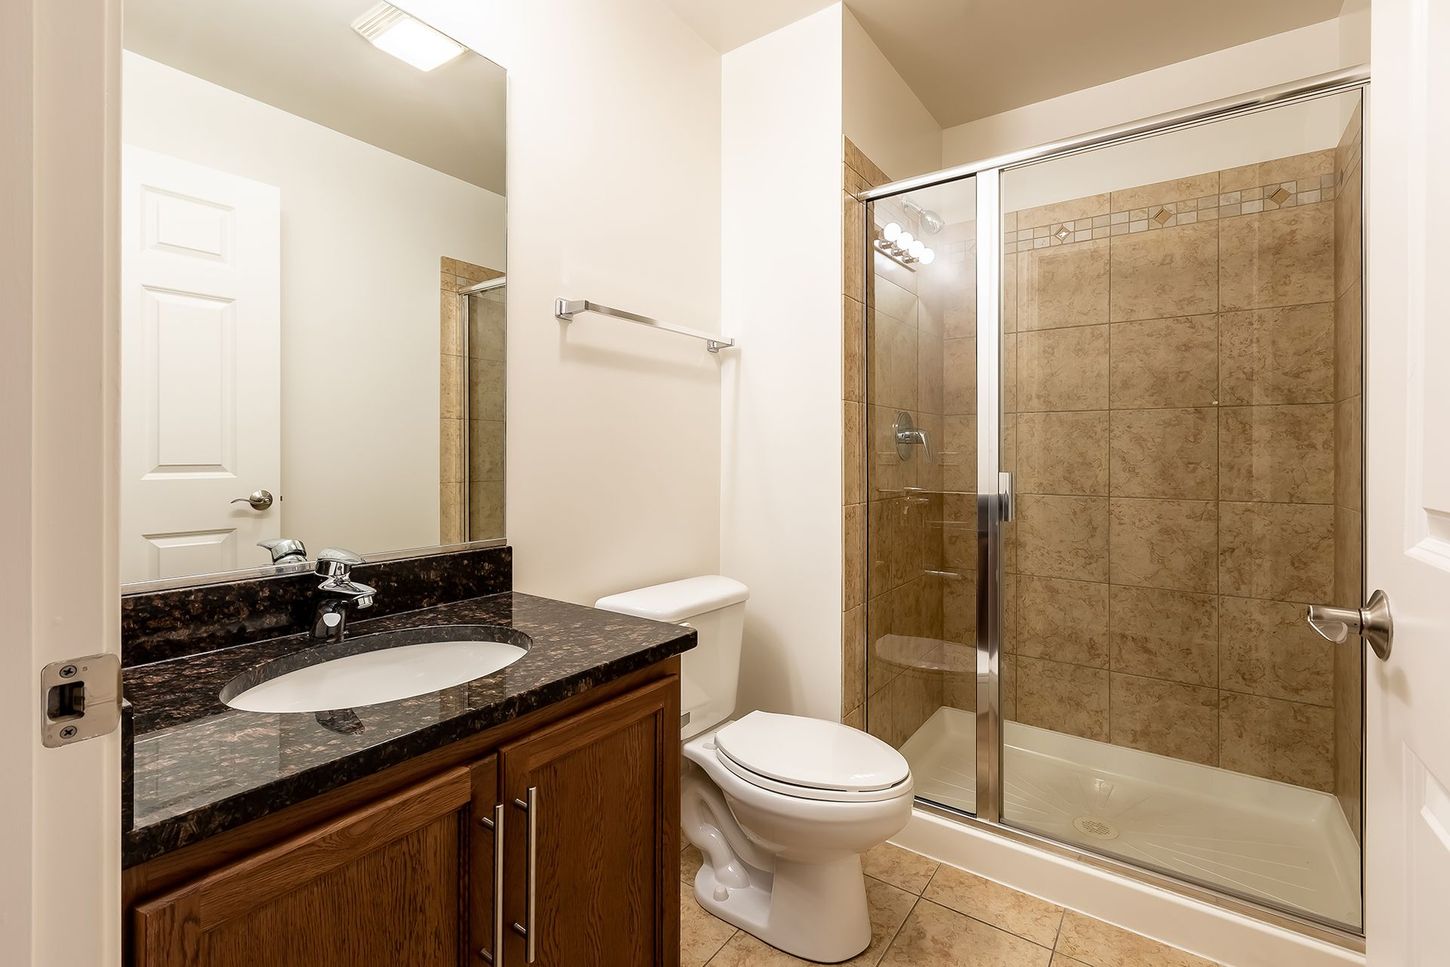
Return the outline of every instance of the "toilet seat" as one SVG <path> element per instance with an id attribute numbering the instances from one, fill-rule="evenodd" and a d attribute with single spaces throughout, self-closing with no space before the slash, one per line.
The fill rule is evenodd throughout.
<path id="1" fill-rule="evenodd" d="M 879 802 L 894 799 L 910 788 L 909 765 L 896 749 L 870 735 L 837 722 L 757 711 L 721 728 L 713 737 L 717 761 L 734 775 L 754 786 L 794 798 L 830 802 Z"/>

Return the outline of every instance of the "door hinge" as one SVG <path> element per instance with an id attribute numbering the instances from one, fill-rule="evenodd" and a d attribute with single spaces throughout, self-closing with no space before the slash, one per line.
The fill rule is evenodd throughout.
<path id="1" fill-rule="evenodd" d="M 114 654 L 100 654 L 50 663 L 43 669 L 40 695 L 44 747 L 56 748 L 110 733 L 119 725 L 121 710 L 121 671 L 119 657 Z"/>

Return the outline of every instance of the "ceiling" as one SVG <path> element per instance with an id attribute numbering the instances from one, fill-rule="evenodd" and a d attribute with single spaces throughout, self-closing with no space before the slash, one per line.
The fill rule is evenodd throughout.
<path id="1" fill-rule="evenodd" d="M 1342 0 L 986 0 L 847 0 L 848 7 L 943 128 L 952 126 L 1338 16 Z"/>
<path id="2" fill-rule="evenodd" d="M 834 0 L 665 0 L 668 4 L 691 28 L 717 51 L 724 53 L 803 18 L 830 5 Z"/>
<path id="3" fill-rule="evenodd" d="M 354 18 L 372 6 L 375 0 L 126 0 L 123 43 L 127 49 L 494 192 L 505 195 L 505 71 L 472 51 L 426 74 L 374 48 L 350 28 Z"/>
<path id="4" fill-rule="evenodd" d="M 977 0 L 846 0 L 846 4 L 942 127 L 948 127 L 1339 16 L 1342 0 Z M 718 51 L 727 51 L 830 5 L 830 0 L 667 0 L 675 11 Z"/>

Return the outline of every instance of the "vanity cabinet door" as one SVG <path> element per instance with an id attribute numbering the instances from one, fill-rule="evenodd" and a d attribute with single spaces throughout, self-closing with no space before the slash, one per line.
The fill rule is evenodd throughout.
<path id="1" fill-rule="evenodd" d="M 471 963 L 465 946 L 468 872 L 463 863 L 472 797 L 470 769 L 460 767 L 218 870 L 136 907 L 134 926 L 136 967 L 359 967 L 433 967 Z"/>
<path id="2" fill-rule="evenodd" d="M 502 749 L 499 756 L 506 816 L 505 915 L 509 924 L 505 967 L 645 967 L 676 967 L 679 962 L 678 804 L 679 800 L 679 678 L 671 677 L 563 721 Z"/>

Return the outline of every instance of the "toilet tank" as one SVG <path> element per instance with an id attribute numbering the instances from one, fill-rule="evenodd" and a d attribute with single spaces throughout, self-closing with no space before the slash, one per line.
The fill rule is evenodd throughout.
<path id="1" fill-rule="evenodd" d="M 735 708 L 740 662 L 744 606 L 749 594 L 747 586 L 726 576 L 713 575 L 694 577 L 607 596 L 596 601 L 598 609 L 691 626 L 698 634 L 698 645 L 682 655 L 681 691 L 681 739 L 687 739 L 729 718 Z"/>

